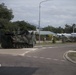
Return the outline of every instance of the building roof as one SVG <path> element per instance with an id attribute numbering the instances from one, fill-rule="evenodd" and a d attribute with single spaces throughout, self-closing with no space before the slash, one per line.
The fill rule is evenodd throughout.
<path id="1" fill-rule="evenodd" d="M 49 35 L 50 34 L 55 35 L 55 33 L 48 31 L 40 31 L 40 35 Z M 39 34 L 39 31 L 36 33 Z"/>
<path id="2" fill-rule="evenodd" d="M 40 35 L 56 35 L 56 34 L 50 31 L 40 31 Z M 34 33 L 39 34 L 39 30 L 37 31 L 32 31 L 34 32 Z M 29 31 L 29 32 L 33 32 L 31 31 Z"/>

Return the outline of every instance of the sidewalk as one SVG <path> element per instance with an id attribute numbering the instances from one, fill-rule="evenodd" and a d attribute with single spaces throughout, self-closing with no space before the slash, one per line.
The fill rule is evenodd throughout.
<path id="1" fill-rule="evenodd" d="M 65 58 L 71 62 L 76 64 L 76 51 L 69 51 L 65 53 Z"/>
<path id="2" fill-rule="evenodd" d="M 52 43 L 52 41 L 40 41 L 41 44 L 42 43 Z M 56 41 L 56 43 L 62 43 L 62 41 Z M 39 42 L 39 41 L 36 41 L 37 45 Z"/>

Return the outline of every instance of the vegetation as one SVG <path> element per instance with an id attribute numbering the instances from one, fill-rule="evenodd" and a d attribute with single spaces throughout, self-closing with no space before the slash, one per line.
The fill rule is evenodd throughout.
<path id="1" fill-rule="evenodd" d="M 70 52 L 68 53 L 68 57 L 69 57 L 74 61 L 76 61 L 76 52 Z"/>
<path id="2" fill-rule="evenodd" d="M 60 27 L 56 28 L 52 26 L 46 26 L 48 27 L 44 27 L 43 30 L 44 31 L 51 31 L 57 33 L 61 33 L 63 30 L 64 29 Z"/>
<path id="3" fill-rule="evenodd" d="M 7 6 L 3 5 L 5 4 L 3 3 L 1 4 L 0 5 L 0 19 L 4 20 L 8 20 L 9 21 L 13 19 L 14 15 L 12 14 L 12 10 L 11 9 L 7 9 Z"/>
<path id="4" fill-rule="evenodd" d="M 46 31 L 51 31 L 57 33 L 72 33 L 73 31 L 73 26 L 74 28 L 74 32 L 76 32 L 76 30 L 75 26 L 76 24 L 69 25 L 67 23 L 64 28 L 60 27 L 56 27 L 50 26 L 45 27 L 41 30 Z"/>
<path id="5" fill-rule="evenodd" d="M 4 26 L 4 30 L 6 30 L 7 32 L 7 30 L 11 31 L 15 31 L 19 29 L 23 29 L 24 31 L 24 29 L 31 30 L 36 30 L 36 27 L 33 25 L 27 22 L 23 21 L 19 21 L 13 22 L 11 21 L 14 17 L 12 10 L 7 8 L 7 5 L 6 7 L 4 3 L 0 4 L 0 28 L 2 24 Z"/>
<path id="6" fill-rule="evenodd" d="M 33 25 L 27 22 L 23 21 L 17 21 L 13 22 L 11 21 L 14 17 L 12 10 L 7 8 L 7 5 L 6 7 L 4 3 L 0 4 L 0 25 L 2 24 L 3 26 L 4 24 L 5 30 L 13 31 L 14 30 L 15 31 L 19 29 L 22 30 L 20 29 L 24 30 L 26 29 L 29 30 L 36 30 L 36 26 Z M 69 25 L 67 23 L 64 28 L 60 27 L 58 27 L 48 26 L 41 29 L 44 31 L 51 31 L 57 33 L 72 33 L 73 31 L 73 27 L 75 32 L 76 32 L 76 30 L 75 26 L 76 24 Z M 0 26 L 0 27 L 1 27 L 2 26 Z"/>
<path id="7" fill-rule="evenodd" d="M 32 30 L 36 30 L 36 27 L 35 26 L 30 24 L 30 23 L 23 21 L 17 21 L 12 23 L 14 24 L 12 25 L 15 25 L 17 29 L 18 26 L 20 29 L 25 29 Z"/>
<path id="8" fill-rule="evenodd" d="M 56 37 L 54 35 L 53 38 L 52 43 L 56 43 Z"/>

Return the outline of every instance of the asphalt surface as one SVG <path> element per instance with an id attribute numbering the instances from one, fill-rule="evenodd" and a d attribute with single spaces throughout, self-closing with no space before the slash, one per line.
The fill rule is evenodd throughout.
<path id="1" fill-rule="evenodd" d="M 55 44 L 57 45 L 45 46 L 36 46 L 35 48 L 21 49 L 0 49 L 0 75 L 76 75 L 76 64 L 74 64 L 68 61 L 64 58 L 64 53 L 69 50 L 76 50 L 76 44 Z"/>

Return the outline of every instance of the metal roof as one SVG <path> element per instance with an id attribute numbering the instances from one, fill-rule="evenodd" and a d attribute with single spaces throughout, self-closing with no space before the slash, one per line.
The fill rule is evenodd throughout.
<path id="1" fill-rule="evenodd" d="M 55 33 L 48 31 L 40 31 L 40 35 L 49 35 L 50 34 L 55 35 Z M 39 34 L 39 32 L 36 33 Z"/>
<path id="2" fill-rule="evenodd" d="M 50 31 L 40 31 L 40 35 L 50 35 L 48 34 L 56 35 L 56 34 Z M 34 33 L 39 34 L 39 31 L 34 31 L 33 30 Z M 28 32 L 32 32 L 32 31 L 30 31 Z"/>

